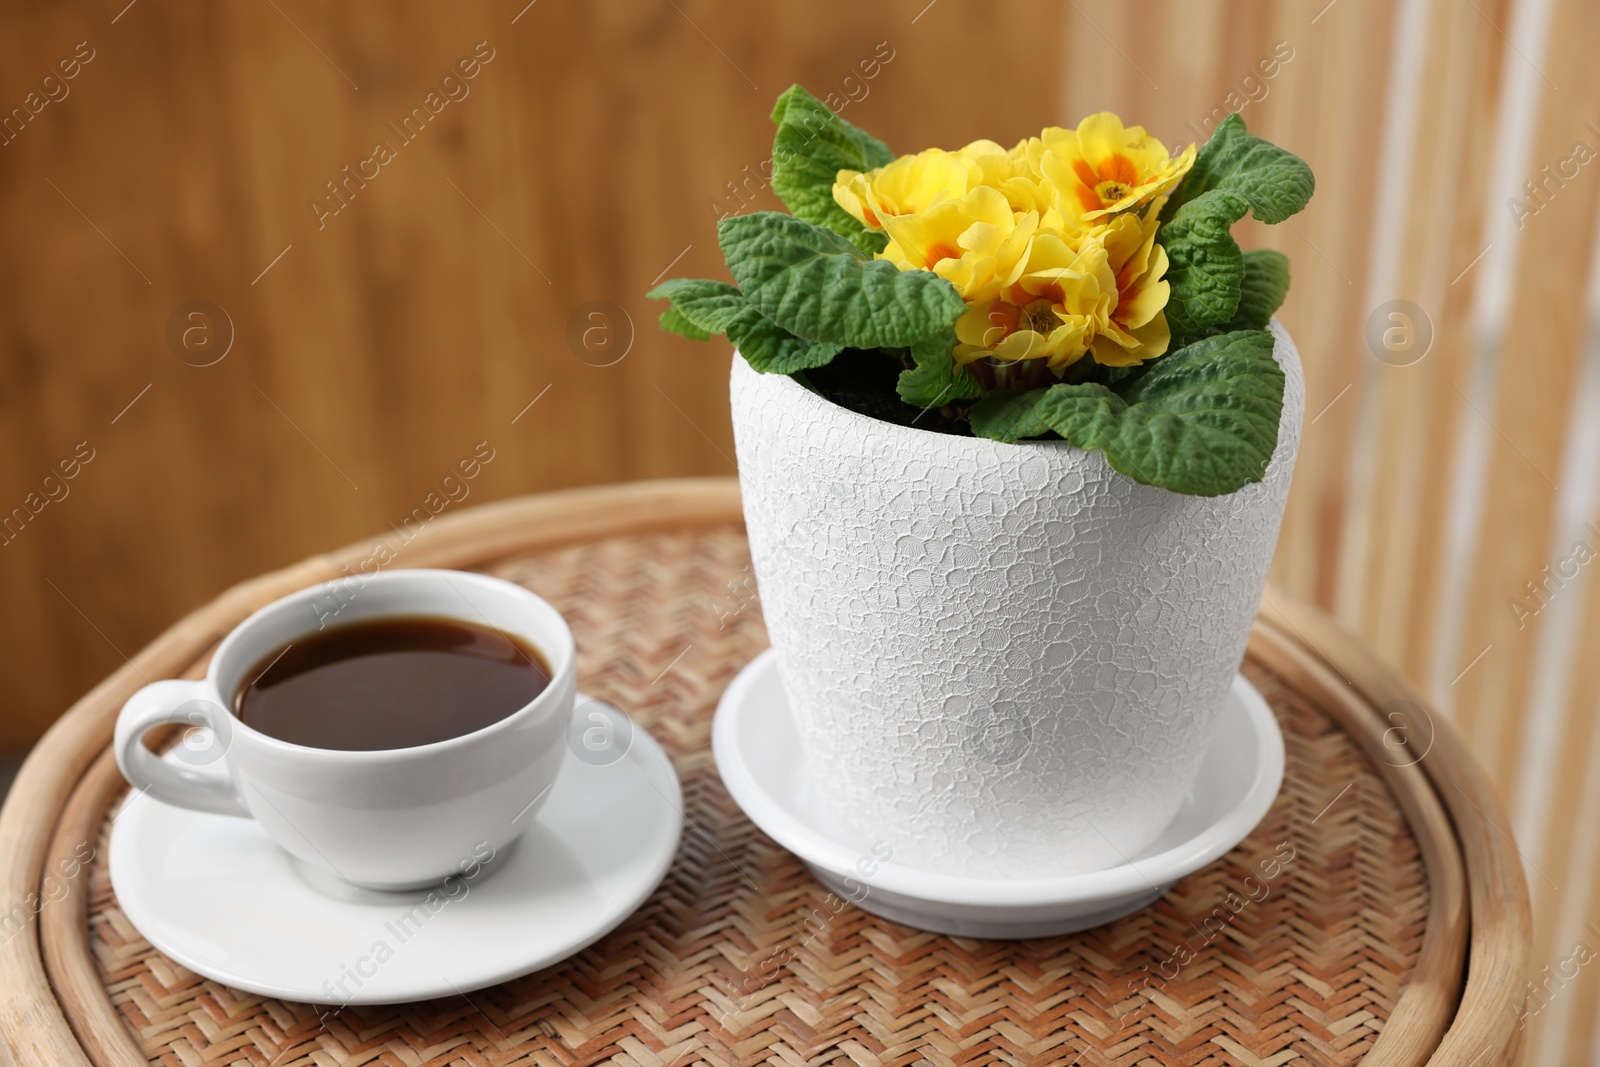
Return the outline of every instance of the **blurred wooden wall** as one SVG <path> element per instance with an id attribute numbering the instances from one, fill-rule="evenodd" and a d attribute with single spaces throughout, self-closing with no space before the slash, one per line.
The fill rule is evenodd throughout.
<path id="1" fill-rule="evenodd" d="M 978 2 L 744 4 L 727 0 L 427 4 L 108 1 L 11 6 L 0 23 L 0 109 L 64 87 L 0 151 L 0 514 L 48 501 L 0 550 L 0 669 L 6 678 L 0 748 L 27 744 L 92 683 L 174 620 L 236 581 L 402 522 L 481 441 L 494 451 L 462 503 L 589 483 L 734 471 L 726 405 L 727 349 L 661 335 L 645 293 L 662 273 L 718 275 L 714 208 L 779 207 L 755 176 L 770 152 L 772 99 L 793 81 L 852 100 L 844 114 L 901 146 L 1021 136 L 1060 118 L 1062 5 L 1019 3 L 1000 21 Z M 210 301 L 232 319 L 232 350 L 208 367 L 201 320 L 185 362 L 168 343 L 169 319 L 189 301 Z M 474 50 L 492 57 L 408 144 L 393 130 Z M 363 171 L 381 139 L 396 152 L 363 187 L 351 180 L 337 215 L 326 184 Z M 1021 26 L 1038 56 L 956 76 L 960 67 L 1015 50 Z M 83 42 L 93 57 L 66 80 L 57 65 Z M 61 479 L 80 442 L 92 459 Z"/>

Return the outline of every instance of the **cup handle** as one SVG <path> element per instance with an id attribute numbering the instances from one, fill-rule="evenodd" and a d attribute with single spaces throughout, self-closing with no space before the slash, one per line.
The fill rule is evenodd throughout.
<path id="1" fill-rule="evenodd" d="M 141 688 L 125 703 L 118 716 L 114 736 L 114 755 L 125 778 L 137 789 L 165 803 L 184 808 L 247 818 L 250 814 L 227 774 L 218 772 L 231 736 L 231 724 L 225 711 L 212 699 L 209 686 L 202 682 L 164 679 Z M 144 735 L 154 727 L 170 723 L 210 729 L 209 743 L 201 747 L 181 747 L 179 761 L 163 760 L 143 744 Z"/>

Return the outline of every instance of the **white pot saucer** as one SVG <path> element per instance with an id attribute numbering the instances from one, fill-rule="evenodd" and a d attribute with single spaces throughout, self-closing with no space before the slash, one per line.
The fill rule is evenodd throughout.
<path id="1" fill-rule="evenodd" d="M 682 821 L 681 789 L 673 765 L 651 736 L 612 708 L 579 695 L 577 716 L 605 707 L 619 734 L 632 731 L 626 754 L 603 766 L 569 754 L 546 800 L 514 844 L 467 877 L 452 877 L 435 890 L 395 893 L 364 890 L 302 868 L 251 820 L 179 809 L 140 794 L 131 797 L 115 818 L 110 845 L 110 874 L 119 904 L 136 929 L 168 957 L 205 976 L 242 990 L 290 1000 L 332 1005 L 393 1003 L 466 993 L 556 963 L 596 941 L 628 918 L 660 884 L 676 852 Z"/>
<path id="2" fill-rule="evenodd" d="M 1266 701 L 1243 676 L 1236 676 L 1194 786 L 1177 816 L 1157 840 L 1124 865 L 1088 873 L 1030 879 L 965 877 L 925 871 L 892 862 L 877 862 L 869 877 L 857 863 L 871 852 L 862 844 L 848 840 L 812 802 L 793 720 L 770 648 L 742 669 L 719 702 L 712 731 L 717 767 L 734 800 L 758 827 L 805 862 L 830 890 L 871 912 L 920 929 L 974 938 L 1024 938 L 1066 933 L 1110 922 L 1155 900 L 1180 879 L 1218 859 L 1247 836 L 1268 811 L 1281 783 L 1285 757 L 1281 731 Z"/>

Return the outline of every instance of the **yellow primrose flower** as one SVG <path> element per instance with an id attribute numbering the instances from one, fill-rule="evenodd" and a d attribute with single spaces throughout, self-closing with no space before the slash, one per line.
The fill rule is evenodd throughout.
<path id="1" fill-rule="evenodd" d="M 1165 354 L 1171 335 L 1164 313 L 1171 287 L 1163 278 L 1168 265 L 1165 250 L 1154 242 L 1163 198 L 1156 199 L 1143 216 L 1121 215 L 1095 232 L 1070 239 L 1056 232 L 1039 230 L 1030 242 L 1026 260 L 990 301 L 968 300 L 969 310 L 956 324 L 958 344 L 953 357 L 963 365 L 986 357 L 999 360 L 1046 359 L 1052 371 L 1060 371 L 1089 352 L 1097 363 L 1114 366 L 1133 366 Z"/>
<path id="2" fill-rule="evenodd" d="M 882 217 L 890 242 L 878 257 L 893 263 L 901 270 L 929 270 L 950 282 L 968 303 L 991 301 L 1003 286 L 1015 280 L 1037 225 L 1036 214 L 1014 214 L 1004 194 L 989 186 L 979 186 L 958 199 L 944 199 L 920 214 Z"/>
<path id="3" fill-rule="evenodd" d="M 1055 372 L 1077 361 L 1087 351 L 1096 326 L 1107 319 L 1115 301 L 1116 281 L 1103 246 L 1091 241 L 1076 249 L 1057 233 L 1041 232 L 1030 243 L 1027 258 L 1011 283 L 1005 286 L 996 300 L 972 304 L 955 326 L 958 342 L 953 354 L 958 363 L 967 364 L 986 357 L 1006 362 L 1043 358 Z"/>
<path id="4" fill-rule="evenodd" d="M 1193 144 L 1175 159 L 1140 127 L 1125 128 L 1115 114 L 1103 113 L 1085 118 L 1074 131 L 1052 127 L 1008 150 L 991 141 L 977 141 L 955 151 L 933 149 L 903 157 L 871 172 L 839 171 L 833 199 L 867 227 L 887 233 L 890 242 L 878 256 L 902 270 L 927 270 L 952 283 L 968 308 L 956 325 L 955 360 L 964 365 L 987 359 L 996 366 L 1040 359 L 1056 375 L 1088 353 L 1099 364 L 1128 367 L 1165 354 L 1172 338 L 1163 310 L 1170 296 L 1165 250 L 1154 241 L 1166 195 L 1194 165 Z"/>
<path id="5" fill-rule="evenodd" d="M 1096 363 L 1113 366 L 1133 366 L 1165 354 L 1172 336 L 1163 311 L 1170 296 L 1170 284 L 1163 279 L 1169 263 L 1164 248 L 1154 242 L 1159 225 L 1157 218 L 1165 201 L 1164 196 L 1152 202 L 1142 219 L 1134 214 L 1121 215 L 1093 239 L 1105 249 L 1108 266 L 1115 276 L 1116 302 L 1105 320 L 1096 323 L 1096 336 L 1090 346 Z"/>
<path id="6" fill-rule="evenodd" d="M 1008 152 L 992 141 L 977 141 L 960 150 L 959 154 L 971 161 L 979 168 L 980 184 L 999 190 L 1005 196 L 1013 211 L 1021 213 L 1033 211 L 1041 214 L 1051 206 L 1049 197 L 1036 172 L 1019 151 L 1026 141 Z"/>
<path id="7" fill-rule="evenodd" d="M 887 165 L 864 173 L 850 170 L 839 170 L 833 188 L 834 201 L 870 229 L 883 230 L 885 218 L 924 212 L 942 200 L 962 197 L 970 190 L 1008 177 L 1012 164 L 1004 149 L 994 142 L 979 141 L 953 152 L 935 148 L 898 158 Z"/>
<path id="8" fill-rule="evenodd" d="M 1023 306 L 999 300 L 971 308 L 955 323 L 958 343 L 952 355 L 962 366 L 985 358 L 1007 363 L 1044 358 L 1053 371 L 1079 359 L 1084 350 L 1083 339 L 1089 327 L 1089 316 L 1062 317 L 1048 299 L 1040 299 Z"/>
<path id="9" fill-rule="evenodd" d="M 1029 140 L 1023 154 L 1050 188 L 1055 206 L 1069 226 L 1077 219 L 1095 223 L 1112 214 L 1141 208 L 1171 191 L 1193 165 L 1197 148 L 1191 143 L 1178 157 L 1171 157 L 1162 142 L 1146 133 L 1143 127 L 1125 128 L 1117 115 L 1103 111 L 1083 119 L 1075 130 L 1048 127 L 1039 138 Z"/>

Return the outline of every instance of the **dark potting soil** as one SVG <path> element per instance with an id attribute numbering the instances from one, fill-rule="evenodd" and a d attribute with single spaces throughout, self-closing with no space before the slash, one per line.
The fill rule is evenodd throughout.
<path id="1" fill-rule="evenodd" d="M 896 390 L 898 376 L 905 367 L 883 350 L 846 349 L 827 365 L 806 371 L 796 377 L 826 399 L 847 409 L 882 421 L 929 431 L 961 436 L 972 436 L 965 414 L 968 403 L 925 410 L 901 400 Z"/>

